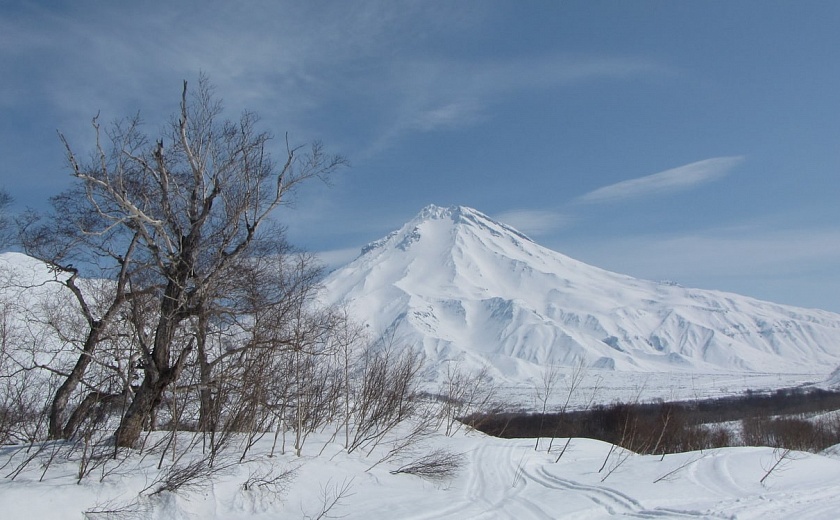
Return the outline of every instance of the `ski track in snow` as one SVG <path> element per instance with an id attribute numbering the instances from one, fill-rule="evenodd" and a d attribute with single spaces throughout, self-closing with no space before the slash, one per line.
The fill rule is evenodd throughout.
<path id="1" fill-rule="evenodd" d="M 664 519 L 718 519 L 741 520 L 796 517 L 805 518 L 834 518 L 838 509 L 837 488 L 830 483 L 804 492 L 774 490 L 772 486 L 755 488 L 763 472 L 760 466 L 752 467 L 757 457 L 745 459 L 750 463 L 748 474 L 738 465 L 746 462 L 742 453 L 725 450 L 710 453 L 689 463 L 671 482 L 679 482 L 679 488 L 668 490 L 663 486 L 663 496 L 637 498 L 608 484 L 569 478 L 575 474 L 598 481 L 602 474 L 581 473 L 561 464 L 556 464 L 542 452 L 534 452 L 531 442 L 520 440 L 485 443 L 470 452 L 469 459 L 461 485 L 451 488 L 452 495 L 445 505 L 429 508 L 429 503 L 417 504 L 417 509 L 423 512 L 405 518 L 410 520 L 455 519 L 498 519 L 541 520 L 557 518 L 584 520 L 611 518 Z M 617 478 L 618 488 L 639 483 Z M 660 506 L 652 505 L 663 500 L 671 501 Z"/>
<path id="2" fill-rule="evenodd" d="M 285 497 L 242 490 L 242 481 L 254 472 L 243 468 L 235 475 L 222 475 L 197 491 L 183 495 L 166 493 L 147 501 L 149 518 L 299 518 L 316 510 L 333 487 L 330 483 L 354 481 L 351 493 L 341 500 L 332 518 L 375 520 L 390 519 L 425 520 L 543 520 L 550 519 L 595 520 L 619 518 L 650 519 L 717 519 L 740 520 L 805 519 L 834 520 L 840 510 L 840 462 L 834 457 L 797 453 L 762 485 L 759 480 L 774 461 L 775 453 L 771 448 L 734 448 L 657 456 L 633 455 L 605 482 L 600 481 L 605 473 L 597 471 L 611 445 L 590 439 L 576 439 L 559 463 L 556 455 L 534 450 L 534 439 L 498 439 L 474 435 L 461 437 L 438 437 L 437 442 L 450 445 L 466 456 L 459 476 L 447 483 L 432 483 L 407 475 L 392 476 L 384 465 L 368 473 L 369 460 L 358 455 L 335 461 L 314 457 L 301 466 L 301 472 Z M 46 483 L 37 482 L 41 468 L 33 466 L 17 482 L 0 478 L 0 509 L 6 518 L 68 518 L 67 512 L 82 511 L 116 498 L 118 506 L 149 482 L 140 473 L 123 476 L 101 487 L 87 483 L 79 487 L 75 482 L 75 464 L 62 462 Z M 267 466 L 284 461 L 264 459 Z M 260 453 L 266 453 L 270 444 L 265 442 Z M 336 456 L 344 453 L 336 446 Z"/>
<path id="3" fill-rule="evenodd" d="M 534 471 L 525 471 L 528 477 L 548 488 L 572 492 L 584 497 L 591 501 L 611 515 L 633 513 L 644 509 L 639 502 L 624 494 L 604 486 L 595 486 L 561 478 L 549 472 L 545 466 L 541 466 Z"/>
<path id="4" fill-rule="evenodd" d="M 525 471 L 527 477 L 547 488 L 568 492 L 587 499 L 603 510 L 609 517 L 616 516 L 647 519 L 664 518 L 730 518 L 727 516 L 691 510 L 682 510 L 671 508 L 660 508 L 648 509 L 629 495 L 604 485 L 595 485 L 578 482 L 570 479 L 560 477 L 550 471 L 548 465 L 541 465 L 534 471 Z M 592 518 L 593 511 L 587 511 L 581 514 L 580 518 Z"/>
<path id="5" fill-rule="evenodd" d="M 524 451 L 520 441 L 519 446 L 511 442 L 500 448 L 494 447 L 492 454 L 488 446 L 483 446 L 472 454 L 473 472 L 479 475 L 467 490 L 467 500 L 480 502 L 488 507 L 475 518 L 516 518 L 526 520 L 539 520 L 553 518 L 541 506 L 528 497 L 529 481 L 524 476 L 524 467 L 530 454 L 528 451 Z M 517 458 L 517 451 L 524 452 Z M 505 517 L 500 517 L 498 513 L 504 513 Z"/>
<path id="6" fill-rule="evenodd" d="M 408 520 L 456 519 L 461 520 L 465 518 L 480 519 L 498 519 L 545 520 L 557 517 L 544 510 L 541 504 L 529 498 L 529 492 L 534 486 L 525 475 L 524 466 L 531 454 L 523 447 L 520 440 L 519 445 L 511 442 L 501 446 L 495 445 L 482 445 L 470 453 L 468 473 L 461 498 L 454 501 L 446 507 L 425 512 L 420 515 L 408 517 Z"/>
<path id="7" fill-rule="evenodd" d="M 689 468 L 688 473 L 689 481 L 718 496 L 730 496 L 734 494 L 744 494 L 749 492 L 738 484 L 733 477 L 730 467 L 730 457 L 714 454 L 710 457 L 704 457 L 692 463 Z"/>
<path id="8" fill-rule="evenodd" d="M 730 518 L 741 520 L 758 520 L 772 518 L 809 518 L 822 519 L 837 518 L 839 513 L 838 492 L 836 487 L 828 487 L 820 490 L 809 490 L 807 494 L 786 493 L 780 494 L 769 494 L 747 499 L 739 499 L 725 502 L 721 504 L 721 508 L 727 510 L 730 514 Z"/>
<path id="9" fill-rule="evenodd" d="M 648 519 L 671 518 L 735 518 L 729 514 L 661 507 L 650 509 L 629 495 L 605 485 L 594 485 L 559 476 L 555 473 L 563 468 L 546 460 L 543 455 L 521 441 L 508 441 L 503 445 L 483 445 L 472 451 L 461 497 L 438 509 L 427 510 L 420 514 L 408 517 L 409 520 L 456 519 L 499 519 L 542 520 L 558 518 L 587 519 L 618 517 Z M 580 504 L 575 512 L 565 509 L 573 502 Z M 583 502 L 592 504 L 587 507 Z"/>

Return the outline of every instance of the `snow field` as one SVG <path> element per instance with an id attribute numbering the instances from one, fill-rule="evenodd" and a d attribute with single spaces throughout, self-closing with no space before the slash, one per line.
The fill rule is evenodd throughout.
<path id="1" fill-rule="evenodd" d="M 792 452 L 764 481 L 760 482 L 781 454 L 769 448 L 732 448 L 658 456 L 635 455 L 591 439 L 574 439 L 558 463 L 554 461 L 566 440 L 555 439 L 552 453 L 534 450 L 534 439 L 503 440 L 462 432 L 453 437 L 434 435 L 425 448 L 443 447 L 463 455 L 462 469 L 452 481 L 432 482 L 410 475 L 389 473 L 399 464 L 393 460 L 373 466 L 377 455 L 349 454 L 325 435 L 311 439 L 300 458 L 289 454 L 269 458 L 270 439 L 262 439 L 242 464 L 233 464 L 197 487 L 137 498 L 137 493 L 155 481 L 160 454 L 131 457 L 100 481 L 98 472 L 76 484 L 77 465 L 56 460 L 40 483 L 41 465 L 33 465 L 13 480 L 0 479 L 0 510 L 5 518 L 83 518 L 82 510 L 123 508 L 120 518 L 182 519 L 195 518 L 255 519 L 316 517 L 337 497 L 329 516 L 356 519 L 506 519 L 697 518 L 761 519 L 778 518 L 835 518 L 840 505 L 836 482 L 840 479 L 840 458 Z M 295 468 L 295 475 L 282 492 L 257 486 L 245 491 L 242 484 L 252 476 Z M 14 448 L 3 448 L 4 458 Z M 546 438 L 539 445 L 549 446 Z"/>

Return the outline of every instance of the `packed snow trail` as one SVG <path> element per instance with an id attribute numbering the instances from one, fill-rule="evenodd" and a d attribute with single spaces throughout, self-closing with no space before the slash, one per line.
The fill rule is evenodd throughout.
<path id="1" fill-rule="evenodd" d="M 449 501 L 445 507 L 438 509 L 424 509 L 422 514 L 405 517 L 409 520 L 454 519 L 512 519 L 535 520 L 562 518 L 590 519 L 620 517 L 643 518 L 731 518 L 727 515 L 699 511 L 664 508 L 649 509 L 629 495 L 603 484 L 588 484 L 559 476 L 563 467 L 543 452 L 534 452 L 532 440 L 520 440 L 500 441 L 487 439 L 486 443 L 471 452 L 464 485 L 459 498 Z M 456 494 L 456 489 L 450 489 L 451 494 Z"/>
<path id="2" fill-rule="evenodd" d="M 346 490 L 329 513 L 331 517 L 366 520 L 402 519 L 411 520 L 510 520 L 693 519 L 764 520 L 796 518 L 835 520 L 840 509 L 840 460 L 834 456 L 794 452 L 761 483 L 780 453 L 770 448 L 731 448 L 655 456 L 630 454 L 609 460 L 604 470 L 599 471 L 610 450 L 610 444 L 590 439 L 575 439 L 557 463 L 557 452 L 534 451 L 534 439 L 497 439 L 474 433 L 451 436 L 435 435 L 426 448 L 441 448 L 465 456 L 460 472 L 453 480 L 431 482 L 412 475 L 389 473 L 395 466 L 384 463 L 371 467 L 375 460 L 356 452 L 349 454 L 326 435 L 312 437 L 310 451 L 300 458 L 288 453 L 269 457 L 271 440 L 263 440 L 253 448 L 248 464 L 235 465 L 213 477 L 213 481 L 184 492 L 137 497 L 156 473 L 157 457 L 134 457 L 100 483 L 95 477 L 77 484 L 78 463 L 55 461 L 42 482 L 42 465 L 34 464 L 14 479 L 0 478 L 0 510 L 5 518 L 59 519 L 73 517 L 90 508 L 141 506 L 142 518 L 222 518 L 230 520 L 316 517 L 346 484 Z M 242 482 L 270 469 L 294 469 L 296 475 L 282 494 L 257 488 L 245 490 Z M 24 451 L 4 447 L 1 454 L 24 457 Z"/>
<path id="3" fill-rule="evenodd" d="M 530 441 L 519 441 L 500 445 L 490 444 L 480 445 L 469 454 L 465 480 L 458 497 L 439 509 L 425 509 L 423 513 L 405 518 L 409 520 L 456 519 L 472 518 L 479 519 L 515 518 L 525 520 L 543 520 L 555 518 L 553 514 L 543 509 L 544 504 L 531 498 L 534 485 L 523 475 L 523 466 L 534 451 L 526 449 Z M 450 493 L 455 494 L 455 489 L 450 489 Z"/>
<path id="4" fill-rule="evenodd" d="M 591 520 L 615 518 L 658 519 L 718 519 L 741 520 L 799 517 L 834 519 L 840 507 L 840 487 L 835 483 L 840 476 L 840 460 L 802 453 L 763 484 L 759 482 L 774 454 L 771 448 L 732 448 L 693 453 L 671 454 L 664 458 L 631 454 L 605 481 L 601 481 L 610 464 L 602 472 L 598 470 L 610 448 L 609 444 L 587 439 L 574 439 L 569 450 L 559 462 L 555 463 L 556 454 L 534 451 L 532 440 L 505 440 L 485 438 L 470 453 L 461 476 L 434 499 L 417 498 L 416 504 L 406 508 L 416 512 L 403 517 L 409 520 L 455 519 L 568 519 Z M 789 479 L 786 473 L 794 469 L 800 463 L 795 479 Z M 791 480 L 800 492 L 790 492 L 787 480 Z"/>

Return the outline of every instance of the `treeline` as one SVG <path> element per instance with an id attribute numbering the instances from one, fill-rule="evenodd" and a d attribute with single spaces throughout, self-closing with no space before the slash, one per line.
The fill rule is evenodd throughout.
<path id="1" fill-rule="evenodd" d="M 636 403 L 617 403 L 562 413 L 530 414 L 508 413 L 476 415 L 463 419 L 485 433 L 504 438 L 534 438 L 538 437 L 563 438 L 581 437 L 599 439 L 639 453 L 671 453 L 739 445 L 776 447 L 816 452 L 840 442 L 840 414 L 813 415 L 840 409 L 840 391 L 794 388 L 779 390 L 768 394 L 749 391 L 742 395 L 695 401 Z"/>

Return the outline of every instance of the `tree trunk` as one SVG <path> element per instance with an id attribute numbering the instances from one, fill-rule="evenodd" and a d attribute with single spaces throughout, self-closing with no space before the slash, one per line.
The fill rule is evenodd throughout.
<path id="1" fill-rule="evenodd" d="M 162 400 L 163 393 L 169 384 L 176 380 L 179 375 L 191 347 L 185 347 L 174 364 L 170 364 L 171 351 L 177 329 L 184 317 L 181 313 L 181 302 L 184 291 L 186 275 L 170 278 L 161 302 L 159 320 L 156 328 L 153 351 L 144 361 L 144 378 L 115 433 L 115 442 L 118 447 L 134 447 L 140 437 L 143 427 Z"/>
<path id="2" fill-rule="evenodd" d="M 197 353 L 199 369 L 199 430 L 205 433 L 216 431 L 216 416 L 214 403 L 212 375 L 212 367 L 208 359 L 206 348 L 207 340 L 207 314 L 201 313 L 198 318 L 196 337 Z"/>
<path id="3" fill-rule="evenodd" d="M 92 359 L 93 352 L 98 344 L 101 328 L 101 323 L 97 323 L 91 327 L 83 347 L 83 351 L 70 373 L 54 395 L 50 408 L 48 434 L 50 439 L 55 440 L 69 437 L 73 433 L 72 429 L 65 428 L 63 420 L 70 397 L 81 381 Z"/>
<path id="4" fill-rule="evenodd" d="M 182 238 L 182 246 L 177 263 L 167 275 L 168 282 L 160 303 L 157 325 L 151 355 L 147 355 L 144 360 L 144 379 L 133 399 L 115 434 L 116 445 L 120 447 L 132 447 L 136 445 L 145 424 L 162 400 L 163 393 L 169 385 L 178 379 L 188 355 L 192 349 L 192 343 L 185 345 L 174 362 L 171 359 L 177 331 L 182 322 L 188 317 L 187 302 L 190 297 L 187 280 L 195 276 L 196 254 L 201 237 L 200 228 L 194 228 L 188 236 Z"/>
<path id="5" fill-rule="evenodd" d="M 75 409 L 65 424 L 63 431 L 63 438 L 69 439 L 77 434 L 79 429 L 92 412 L 96 410 L 98 406 L 108 406 L 112 403 L 116 402 L 120 399 L 124 398 L 124 393 L 114 394 L 109 394 L 97 391 L 89 393 Z M 93 418 L 98 421 L 101 417 Z"/>
<path id="6" fill-rule="evenodd" d="M 115 444 L 119 447 L 135 447 L 143 429 L 143 425 L 150 416 L 152 411 L 155 407 L 155 398 L 159 399 L 165 388 L 160 379 L 154 380 L 147 374 L 137 391 L 128 409 L 115 433 Z"/>
<path id="7" fill-rule="evenodd" d="M 155 367 L 147 371 L 143 381 L 138 389 L 115 434 L 115 442 L 118 447 L 134 447 L 139 439 L 144 426 L 162 401 L 163 395 L 168 386 L 176 381 L 180 375 L 187 357 L 193 348 L 191 344 L 182 350 L 177 361 L 172 366 L 160 371 Z"/>

